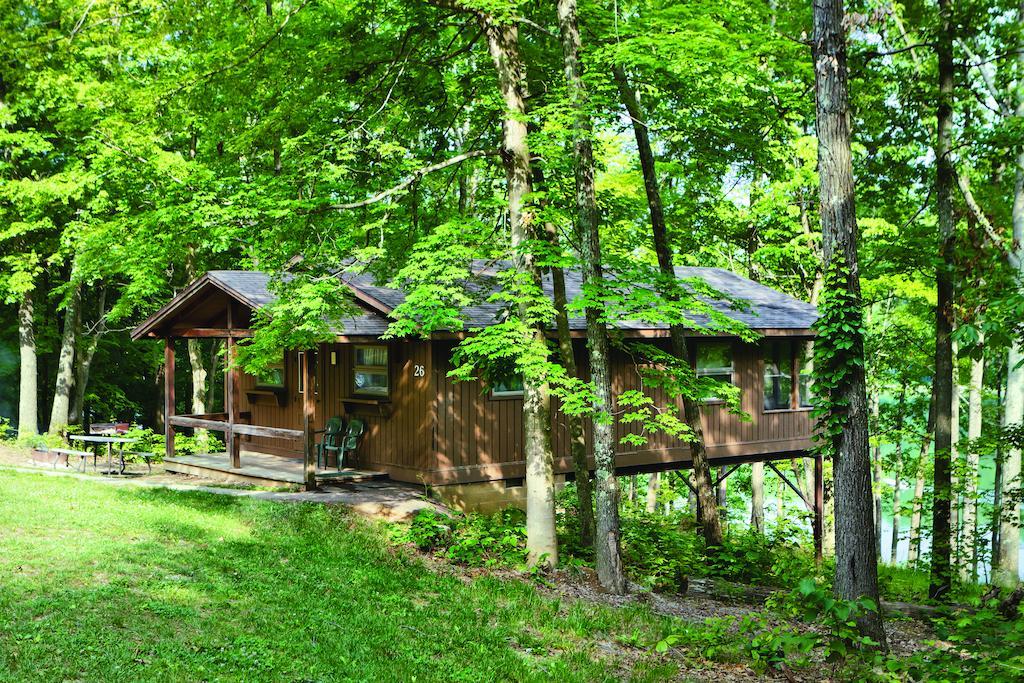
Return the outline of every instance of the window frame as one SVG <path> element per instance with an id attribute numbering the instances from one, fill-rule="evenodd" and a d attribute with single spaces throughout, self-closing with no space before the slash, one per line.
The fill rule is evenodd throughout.
<path id="1" fill-rule="evenodd" d="M 800 380 L 803 368 L 801 347 L 811 340 L 792 338 L 766 338 L 760 347 L 761 405 L 763 413 L 801 412 L 813 410 L 813 405 L 803 405 L 803 397 L 800 388 Z M 789 373 L 790 388 L 788 406 L 779 408 L 767 408 L 764 403 L 766 386 L 766 347 L 788 349 Z M 780 352 L 779 361 L 783 360 L 782 352 Z"/>
<path id="2" fill-rule="evenodd" d="M 517 390 L 498 390 L 496 387 L 497 382 L 489 382 L 490 396 L 490 400 L 505 400 L 522 398 L 524 395 L 524 391 L 525 387 Z M 519 376 L 520 384 L 524 384 L 521 376 Z"/>
<path id="3" fill-rule="evenodd" d="M 726 373 L 719 372 L 727 366 L 699 369 L 698 362 L 701 349 L 717 345 L 727 347 L 730 363 L 728 370 L 729 379 L 727 383 L 733 386 L 737 386 L 735 380 L 736 376 L 735 357 L 735 346 L 730 340 L 698 340 L 694 345 L 692 366 L 696 378 L 711 376 L 716 377 Z M 727 401 L 723 397 L 710 396 L 703 399 L 703 405 L 723 404 Z M 717 372 L 707 372 L 712 370 Z"/>
<path id="4" fill-rule="evenodd" d="M 350 388 L 352 396 L 368 399 L 386 400 L 390 398 L 392 382 L 391 371 L 391 347 L 386 344 L 360 344 L 352 346 L 352 363 L 350 377 Z M 382 375 L 386 378 L 387 384 L 383 393 L 372 389 L 361 388 L 356 385 L 356 376 L 360 373 Z M 383 349 L 385 354 L 385 365 L 359 365 L 357 362 L 360 349 Z"/>
<path id="5" fill-rule="evenodd" d="M 267 382 L 258 376 L 256 378 L 255 389 L 259 390 L 280 391 L 287 390 L 288 384 L 288 377 L 287 373 L 288 369 L 287 355 L 282 353 L 281 360 L 268 366 L 267 370 L 280 370 L 280 383 Z"/>
<path id="6" fill-rule="evenodd" d="M 302 370 L 303 366 L 303 359 L 304 355 L 308 351 L 296 351 L 296 374 L 297 380 L 296 382 L 297 392 L 301 397 L 305 392 L 304 379 Z M 319 395 L 319 382 L 318 351 L 309 351 L 312 355 L 311 359 L 312 365 L 312 373 L 314 385 L 314 396 Z"/>

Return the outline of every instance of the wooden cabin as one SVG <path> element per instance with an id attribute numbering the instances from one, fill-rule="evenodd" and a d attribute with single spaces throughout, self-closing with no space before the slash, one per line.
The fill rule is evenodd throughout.
<path id="1" fill-rule="evenodd" d="M 230 347 L 249 334 L 254 312 L 274 300 L 267 273 L 244 271 L 211 271 L 199 278 L 133 331 L 133 339 L 160 338 L 166 339 L 167 381 L 168 468 L 192 473 L 198 465 L 174 465 L 173 429 L 202 427 L 224 432 L 231 469 L 243 468 L 247 458 L 272 456 L 303 470 L 302 480 L 311 485 L 331 471 L 314 471 L 310 451 L 316 433 L 331 416 L 360 417 L 368 426 L 351 463 L 356 471 L 382 474 L 399 481 L 430 485 L 468 508 L 490 501 L 514 501 L 521 495 L 524 473 L 521 387 L 514 379 L 489 386 L 484 381 L 458 382 L 448 377 L 451 353 L 461 334 L 440 332 L 427 339 L 380 339 L 388 328 L 390 312 L 404 300 L 403 292 L 375 285 L 368 275 L 345 273 L 338 275 L 351 291 L 359 311 L 335 323 L 335 339 L 314 349 L 288 350 L 267 381 L 232 370 L 225 384 L 225 414 L 200 416 L 174 415 L 174 339 L 194 337 L 222 337 Z M 762 335 L 758 343 L 744 343 L 737 337 L 694 334 L 690 345 L 696 372 L 735 383 L 742 389 L 742 408 L 750 417 L 748 422 L 730 413 L 722 402 L 708 401 L 702 408 L 705 437 L 713 466 L 726 468 L 745 462 L 788 459 L 807 455 L 812 431 L 806 365 L 802 361 L 818 313 L 813 306 L 720 268 L 677 268 L 680 278 L 701 278 L 718 291 L 747 305 L 736 311 L 724 302 L 713 302 L 716 308 Z M 618 444 L 617 467 L 622 474 L 690 467 L 688 444 L 654 433 L 642 447 Z M 556 402 L 551 413 L 556 475 L 572 478 L 567 428 Z M 612 355 L 613 391 L 642 387 L 634 357 L 618 349 Z M 665 326 L 626 322 L 616 331 L 624 340 L 639 339 L 668 344 Z M 502 308 L 484 298 L 464 310 L 466 329 L 493 324 Z M 570 322 L 582 374 L 586 374 L 585 321 L 581 317 Z M 497 264 L 477 264 L 475 289 L 486 294 Z M 565 273 L 570 301 L 581 289 L 579 273 Z M 672 400 L 659 390 L 647 390 L 661 406 Z M 620 422 L 615 427 L 620 438 L 638 427 Z"/>

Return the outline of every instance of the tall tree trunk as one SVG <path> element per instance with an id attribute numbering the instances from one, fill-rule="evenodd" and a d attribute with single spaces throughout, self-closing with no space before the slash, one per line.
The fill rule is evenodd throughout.
<path id="1" fill-rule="evenodd" d="M 34 291 L 28 290 L 21 298 L 18 309 L 20 362 L 20 374 L 18 428 L 19 436 L 29 436 L 38 434 L 38 391 L 37 382 L 38 362 L 36 350 L 34 319 Z"/>
<path id="2" fill-rule="evenodd" d="M 99 335 L 86 335 L 82 340 L 76 352 L 75 371 L 69 419 L 69 424 L 78 425 L 84 425 L 85 399 L 93 359 L 98 346 Z"/>
<path id="3" fill-rule="evenodd" d="M 962 537 L 960 525 L 961 494 L 958 471 L 959 467 L 960 415 L 960 406 L 962 394 L 960 383 L 958 360 L 959 353 L 958 346 L 954 340 L 952 347 L 952 395 L 950 425 L 951 423 L 950 472 L 951 506 L 950 515 L 952 570 L 955 575 L 961 573 L 965 556 L 962 546 Z"/>
<path id="4" fill-rule="evenodd" d="M 881 531 L 882 527 L 882 487 L 884 478 L 881 457 L 881 445 L 880 436 L 876 436 L 871 456 L 873 465 L 872 476 L 872 485 L 875 525 L 874 530 L 876 553 L 880 561 L 882 553 Z M 876 392 L 871 398 L 871 410 L 876 430 L 880 431 L 878 426 L 880 414 L 880 401 Z"/>
<path id="5" fill-rule="evenodd" d="M 503 123 L 503 160 L 507 174 L 509 217 L 514 264 L 517 270 L 527 276 L 536 288 L 540 290 L 541 274 L 529 249 L 529 243 L 537 238 L 533 213 L 525 202 L 532 190 L 529 146 L 527 136 L 525 97 L 526 85 L 525 69 L 520 53 L 517 26 L 513 23 L 499 23 L 488 15 L 478 14 L 482 27 L 487 37 L 489 52 L 496 69 L 499 89 L 505 105 L 505 117 Z M 550 439 L 550 392 L 547 382 L 528 372 L 524 377 L 523 411 L 527 498 L 527 545 L 530 564 L 556 566 L 558 560 L 554 498 L 553 461 Z M 526 343 L 539 349 L 547 347 L 542 322 L 534 321 L 527 302 L 519 303 L 519 315 L 528 327 Z"/>
<path id="6" fill-rule="evenodd" d="M 999 497 L 1000 501 L 998 565 L 994 564 L 993 583 L 1008 588 L 1020 582 L 1019 570 L 1020 526 L 1020 502 L 1014 495 L 1016 489 L 1022 487 L 1021 449 L 1010 448 L 1002 462 Z M 1019 425 L 1024 423 L 1024 369 L 1021 365 L 1024 360 L 1024 346 L 1018 339 L 1008 352 L 1005 406 L 1003 418 L 1003 426 Z M 1012 206 L 1013 246 L 1018 266 L 1017 281 L 1018 289 L 1024 288 L 1024 146 L 1019 151 L 1016 159 L 1014 200 Z M 1024 114 L 1024 78 L 1018 76 L 1016 92 L 1016 113 L 1018 117 Z M 1019 74 L 1024 72 L 1024 37 L 1018 43 L 1017 63 Z M 1018 24 L 1024 23 L 1024 1 L 1018 5 Z"/>
<path id="7" fill-rule="evenodd" d="M 660 484 L 660 473 L 654 472 L 649 475 L 645 505 L 645 511 L 648 513 L 655 513 L 657 509 L 657 503 Z"/>
<path id="8" fill-rule="evenodd" d="M 993 565 L 993 584 L 1009 589 L 1019 583 L 1019 550 L 1020 546 L 1019 507 L 1015 500 L 1016 491 L 1021 485 L 1021 451 L 1010 446 L 1003 457 L 1000 468 L 998 506 L 998 563 Z M 1008 352 L 1006 391 L 1004 402 L 1003 427 L 1019 426 L 1024 422 L 1024 367 L 1019 367 L 1024 361 L 1024 346 L 1016 342 Z"/>
<path id="9" fill-rule="evenodd" d="M 662 294 L 670 302 L 679 301 L 674 268 L 673 255 L 669 242 L 654 158 L 645 116 L 623 68 L 615 64 L 613 72 L 621 99 L 630 117 L 638 149 L 651 222 L 653 242 L 661 273 L 669 290 Z M 715 500 L 710 467 L 704 438 L 699 405 L 692 401 L 683 399 L 683 418 L 690 431 L 690 449 L 697 495 L 701 512 L 701 524 L 706 545 L 710 547 L 722 546 L 723 540 L 722 524 Z M 669 329 L 672 354 L 682 361 L 689 362 L 685 327 L 681 324 L 672 324 Z"/>
<path id="10" fill-rule="evenodd" d="M 815 341 L 819 345 L 840 341 L 845 348 L 831 348 L 840 367 L 816 368 L 819 373 L 835 373 L 832 382 L 836 384 L 829 397 L 842 428 L 833 432 L 831 451 L 833 456 L 836 541 L 836 568 L 834 590 L 839 598 L 849 600 L 867 597 L 879 604 L 877 566 L 874 539 L 867 405 L 862 328 L 862 306 L 858 268 L 857 233 L 850 138 L 843 0 L 818 0 L 813 9 L 819 175 L 824 264 L 827 282 L 839 289 L 828 294 L 838 302 L 826 304 L 824 314 L 827 320 L 830 307 L 835 306 L 843 324 L 854 329 L 841 334 L 827 330 Z M 859 630 L 885 648 L 886 642 L 880 611 L 865 613 L 858 621 Z"/>
<path id="11" fill-rule="evenodd" d="M 911 567 L 915 566 L 920 556 L 921 540 L 921 524 L 923 513 L 923 501 L 925 478 L 925 466 L 931 447 L 931 439 L 934 428 L 935 413 L 934 386 L 929 401 L 928 415 L 925 434 L 923 434 L 915 471 L 915 484 L 911 519 L 908 558 L 908 563 Z"/>
<path id="12" fill-rule="evenodd" d="M 968 438 L 970 445 L 966 453 L 965 480 L 964 484 L 963 535 L 966 561 L 962 565 L 961 579 L 975 581 L 977 577 L 978 542 L 977 535 L 978 486 L 979 458 L 974 443 L 982 436 L 983 420 L 983 387 L 985 360 L 982 354 L 980 358 L 972 359 L 968 395 Z"/>
<path id="13" fill-rule="evenodd" d="M 76 354 L 74 385 L 69 418 L 71 424 L 84 425 L 85 397 L 91 371 L 91 365 L 101 337 L 106 331 L 106 287 L 101 285 L 99 289 L 97 310 L 98 316 L 96 321 L 89 333 L 83 331 Z"/>
<path id="14" fill-rule="evenodd" d="M 591 478 L 587 455 L 583 422 L 579 416 L 567 415 L 566 419 L 569 435 L 570 452 L 573 462 L 579 509 L 581 535 L 580 543 L 587 548 L 593 545 L 595 532 L 593 482 Z M 560 267 L 552 267 L 553 295 L 556 314 L 556 327 L 560 361 L 570 377 L 578 377 L 578 369 L 570 333 L 564 273 Z"/>
<path id="15" fill-rule="evenodd" d="M 898 401 L 895 428 L 896 435 L 895 456 L 894 481 L 892 500 L 893 517 L 892 522 L 892 533 L 888 561 L 890 565 L 896 565 L 900 529 L 901 493 L 901 481 L 903 470 L 903 432 L 905 413 L 906 382 L 901 385 L 901 392 Z"/>
<path id="16" fill-rule="evenodd" d="M 190 337 L 187 341 L 187 349 L 191 373 L 191 413 L 196 414 L 207 414 L 207 380 L 208 376 L 201 341 Z M 195 280 L 198 274 L 196 264 L 196 250 L 193 244 L 188 246 L 185 262 L 185 271 L 187 279 L 191 282 Z M 200 451 L 204 452 L 208 450 L 209 438 L 207 429 L 196 429 L 194 433 Z M 190 155 L 194 157 L 196 136 L 193 133 Z"/>
<path id="17" fill-rule="evenodd" d="M 935 326 L 936 330 L 934 389 L 935 411 L 935 443 L 933 485 L 932 536 L 929 596 L 934 599 L 947 597 L 951 586 L 951 469 L 950 464 L 952 441 L 953 362 L 952 353 L 953 296 L 953 265 L 955 229 L 952 201 L 954 174 L 950 157 L 954 88 L 954 73 L 950 11 L 950 0 L 939 0 L 941 28 L 936 47 L 938 62 L 938 97 L 935 153 L 936 159 L 935 191 L 940 250 L 936 274 L 937 297 Z"/>
<path id="18" fill-rule="evenodd" d="M 576 486 L 580 527 L 580 544 L 585 547 L 592 547 L 595 533 L 593 487 L 587 455 L 583 420 L 580 416 L 566 414 L 562 417 L 566 423 L 569 439 L 570 453 L 573 463 Z M 552 297 L 555 311 L 556 335 L 560 361 L 569 377 L 579 378 L 578 367 L 569 323 L 568 304 L 563 267 L 553 265 L 549 268 L 552 280 Z M 562 253 L 557 227 L 550 220 L 544 223 L 544 233 L 549 243 L 558 253 Z M 535 187 L 540 188 L 544 186 L 544 174 L 539 164 L 532 164 Z"/>
<path id="19" fill-rule="evenodd" d="M 70 401 L 74 378 L 74 369 L 75 353 L 80 324 L 81 285 L 76 285 L 65 311 L 63 329 L 54 394 L 48 430 L 52 435 L 60 432 L 69 424 Z"/>
<path id="20" fill-rule="evenodd" d="M 751 526 L 756 533 L 764 533 L 764 462 L 753 462 L 751 470 L 752 507 L 751 514 Z M 798 474 L 797 481 L 799 481 Z"/>
<path id="21" fill-rule="evenodd" d="M 727 468 L 723 466 L 717 469 L 717 475 L 718 483 L 716 487 L 716 502 L 719 512 L 721 522 L 723 527 L 727 525 L 728 513 L 728 501 L 727 497 L 728 493 L 728 482 L 726 476 Z"/>
<path id="22" fill-rule="evenodd" d="M 626 593 L 627 584 L 621 558 L 619 508 L 619 491 L 615 481 L 615 449 L 612 413 L 609 343 L 600 308 L 592 303 L 585 310 L 592 381 L 597 399 L 594 407 L 598 418 L 593 421 L 593 433 L 595 460 L 597 533 L 595 547 L 598 578 L 604 588 L 615 594 Z M 588 98 L 582 78 L 581 49 L 576 0 L 557 0 L 557 10 L 566 82 L 573 113 L 573 147 L 575 172 L 577 220 L 580 238 L 584 282 L 596 288 L 603 282 L 601 249 L 594 177 L 595 172 L 592 142 L 592 125 Z"/>

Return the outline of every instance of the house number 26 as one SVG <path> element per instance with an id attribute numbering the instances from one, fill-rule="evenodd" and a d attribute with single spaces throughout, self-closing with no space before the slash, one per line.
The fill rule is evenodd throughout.
<path id="1" fill-rule="evenodd" d="M 415 364 L 414 367 L 414 377 L 425 377 L 425 368 L 423 365 Z"/>

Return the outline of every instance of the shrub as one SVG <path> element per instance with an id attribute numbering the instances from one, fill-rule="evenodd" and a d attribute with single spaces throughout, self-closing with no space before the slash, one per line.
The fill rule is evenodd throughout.
<path id="1" fill-rule="evenodd" d="M 0 417 L 0 442 L 9 443 L 13 441 L 16 437 L 16 430 L 12 427 L 8 418 Z"/>
<path id="2" fill-rule="evenodd" d="M 123 435 L 128 438 L 134 438 L 138 440 L 129 446 L 126 450 L 155 454 L 158 462 L 165 452 L 165 435 L 154 432 L 152 429 L 135 426 Z M 186 455 L 205 452 L 218 452 L 224 450 L 223 442 L 210 433 L 205 444 L 192 436 L 185 434 L 175 434 L 175 454 Z"/>
<path id="3" fill-rule="evenodd" d="M 522 566 L 526 560 L 526 539 L 525 514 L 517 509 L 505 509 L 490 515 L 471 513 L 447 516 L 432 510 L 426 509 L 418 512 L 407 529 L 397 534 L 398 541 L 415 544 L 420 550 L 427 551 L 456 562 L 472 566 L 503 567 Z"/>

